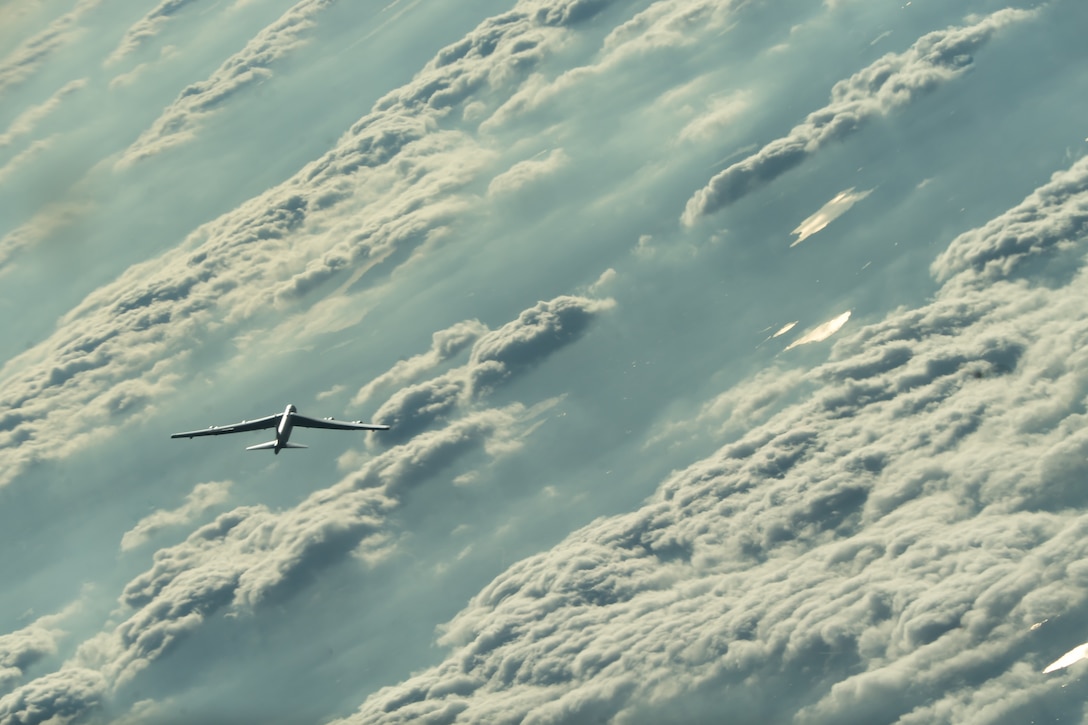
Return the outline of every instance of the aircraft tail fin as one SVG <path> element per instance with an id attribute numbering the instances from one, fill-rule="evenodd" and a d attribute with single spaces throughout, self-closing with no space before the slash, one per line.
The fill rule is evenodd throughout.
<path id="1" fill-rule="evenodd" d="M 275 449 L 277 441 L 273 440 L 268 442 L 247 447 L 246 450 L 260 450 Z M 296 449 L 309 448 L 306 445 L 287 443 L 281 447 L 284 448 L 291 448 Z"/>

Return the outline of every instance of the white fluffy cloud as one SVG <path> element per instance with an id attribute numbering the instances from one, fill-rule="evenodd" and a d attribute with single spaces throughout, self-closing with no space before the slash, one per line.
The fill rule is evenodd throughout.
<path id="1" fill-rule="evenodd" d="M 1079 253 L 1079 244 L 1088 225 L 1088 203 L 1084 200 L 1088 187 L 1088 157 L 1084 157 L 1067 170 L 1055 173 L 1047 184 L 1040 187 L 1014 208 L 983 226 L 960 236 L 934 261 L 930 271 L 940 280 L 947 280 L 957 275 L 973 284 L 985 284 L 1018 273 L 1032 259 L 1043 261 L 1061 252 Z"/>
<path id="2" fill-rule="evenodd" d="M 7 690 L 22 677 L 26 669 L 41 658 L 56 653 L 56 641 L 64 632 L 51 625 L 56 618 L 50 617 L 41 619 L 28 626 L 8 634 L 0 635 L 0 690 Z"/>
<path id="3" fill-rule="evenodd" d="M 101 703 L 107 692 L 107 687 L 104 677 L 97 671 L 74 667 L 63 669 L 37 679 L 0 699 L 0 722 L 4 725 L 34 725 L 69 722 Z"/>
<path id="4" fill-rule="evenodd" d="M 596 315 L 615 306 L 614 300 L 565 295 L 548 301 L 541 301 L 498 329 L 490 332 L 478 322 L 480 329 L 472 328 L 472 334 L 477 338 L 471 348 L 468 362 L 430 379 L 406 386 L 392 394 L 373 416 L 374 422 L 390 425 L 392 429 L 376 439 L 383 442 L 403 440 L 483 398 L 490 390 L 513 376 L 538 364 L 562 347 L 577 339 Z M 385 375 L 419 369 L 437 358 L 444 359 L 448 354 L 436 355 L 432 352 L 404 361 Z M 435 341 L 436 346 L 448 339 L 444 335 Z M 463 339 L 457 336 L 458 348 Z M 462 330 L 461 324 L 451 329 Z"/>

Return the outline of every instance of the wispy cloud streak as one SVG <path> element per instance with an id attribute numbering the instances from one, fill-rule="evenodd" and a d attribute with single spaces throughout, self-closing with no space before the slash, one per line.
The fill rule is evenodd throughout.
<path id="1" fill-rule="evenodd" d="M 196 517 L 227 500 L 231 483 L 224 481 L 197 484 L 182 506 L 171 510 L 159 510 L 142 519 L 130 530 L 123 535 L 121 542 L 121 551 L 127 551 L 141 546 L 162 529 L 179 526 L 189 523 Z"/>
<path id="2" fill-rule="evenodd" d="M 689 199 L 680 220 L 688 227 L 732 203 L 801 163 L 827 144 L 853 134 L 869 119 L 887 114 L 910 103 L 920 95 L 963 74 L 973 64 L 973 56 L 998 30 L 1033 17 L 1036 12 L 1007 8 L 984 17 L 968 25 L 932 32 L 922 37 L 903 53 L 890 53 L 832 88 L 830 101 L 826 106 L 810 114 L 786 135 L 767 144 L 754 154 L 730 166 L 715 176 Z"/>
<path id="3" fill-rule="evenodd" d="M 87 83 L 87 79 L 77 79 L 67 83 L 45 102 L 39 105 L 26 110 L 14 119 L 7 130 L 0 134 L 0 147 L 8 146 L 19 137 L 31 133 L 40 122 L 54 112 L 62 103 L 66 97 L 85 87 Z"/>
<path id="4" fill-rule="evenodd" d="M 53 22 L 46 29 L 27 40 L 0 61 L 0 96 L 9 88 L 29 78 L 46 58 L 75 39 L 82 31 L 79 24 L 83 17 L 101 5 L 101 0 L 79 0 L 73 9 Z"/>
<path id="5" fill-rule="evenodd" d="M 162 0 L 159 5 L 128 29 L 117 47 L 106 59 L 104 63 L 107 67 L 118 62 L 137 49 L 150 38 L 155 37 L 168 22 L 195 0 Z"/>
<path id="6" fill-rule="evenodd" d="M 304 33 L 314 26 L 316 17 L 337 0 L 302 0 L 251 40 L 244 49 L 226 61 L 205 81 L 189 85 L 162 114 L 121 156 L 116 163 L 118 168 L 124 168 L 142 159 L 187 142 L 194 137 L 203 119 L 219 110 L 224 102 L 245 87 L 271 76 L 271 65 L 305 43 Z M 133 43 L 150 32 L 167 16 L 159 12 L 157 21 L 146 20 L 128 42 Z"/>

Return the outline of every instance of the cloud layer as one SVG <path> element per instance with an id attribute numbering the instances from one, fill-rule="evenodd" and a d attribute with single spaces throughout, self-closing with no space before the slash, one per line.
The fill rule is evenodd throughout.
<path id="1" fill-rule="evenodd" d="M 1062 683 L 1042 675 L 1044 665 L 1077 641 L 1058 623 L 1087 609 L 1083 477 L 1088 470 L 1083 405 L 1088 383 L 1078 341 L 1088 333 L 1083 229 L 1073 223 L 1087 198 L 1088 166 L 1080 162 L 1007 213 L 953 241 L 934 271 L 939 274 L 980 248 L 986 264 L 959 263 L 933 301 L 866 325 L 836 344 L 831 360 L 800 376 L 781 376 L 779 394 L 803 393 L 801 402 L 767 414 L 735 442 L 666 479 L 642 509 L 596 521 L 548 551 L 515 564 L 480 592 L 448 625 L 439 641 L 450 650 L 445 662 L 371 696 L 346 723 L 456 722 L 716 722 L 724 711 L 742 721 L 795 721 L 804 723 L 1018 721 L 1057 711 L 1076 716 L 1082 705 L 1060 695 Z M 1032 238 L 1041 251 L 1062 238 L 1075 248 L 1076 267 L 1066 275 L 1029 284 L 1012 275 L 1023 249 L 1003 242 L 1017 223 L 1017 238 Z M 766 398 L 768 379 L 732 390 L 733 400 Z M 723 415 L 753 406 L 722 406 Z M 972 284 L 983 269 L 986 284 Z"/>
<path id="2" fill-rule="evenodd" d="M 258 686 L 267 710 L 309 699 L 306 722 L 350 714 L 342 722 L 720 722 L 723 712 L 750 722 L 1007 722 L 1084 717 L 1084 704 L 1046 666 L 1085 638 L 1084 504 L 1087 300 L 1083 260 L 1088 167 L 1080 160 L 1001 214 L 1076 148 L 1039 159 L 1040 176 L 1016 168 L 984 211 L 942 212 L 935 199 L 967 209 L 947 167 L 972 161 L 918 141 L 935 183 L 920 193 L 906 168 L 880 164 L 894 179 L 851 213 L 862 242 L 785 251 L 784 232 L 828 197 L 776 200 L 791 212 L 742 214 L 709 240 L 696 222 L 787 169 L 945 82 L 970 87 L 974 57 L 1000 28 L 1030 42 L 1037 25 L 1077 15 L 1070 4 L 963 17 L 979 0 L 918 12 L 839 3 L 830 24 L 820 4 L 697 0 L 471 2 L 484 20 L 412 1 L 380 11 L 310 0 L 265 10 L 263 32 L 217 27 L 216 43 L 178 44 L 167 63 L 135 66 L 161 83 L 109 84 L 112 64 L 136 57 L 172 17 L 192 31 L 239 8 L 160 1 L 135 25 L 111 29 L 102 4 L 82 1 L 72 16 L 0 64 L 0 93 L 13 100 L 0 146 L 63 125 L 67 102 L 100 93 L 154 110 L 174 98 L 156 121 L 122 112 L 128 125 L 95 131 L 90 124 L 35 140 L 0 172 L 13 180 L 67 148 L 106 149 L 81 184 L 106 192 L 89 241 L 59 204 L 27 208 L 32 219 L 0 241 L 5 280 L 49 280 L 64 299 L 4 340 L 13 353 L 0 370 L 0 476 L 3 544 L 29 556 L 8 559 L 0 653 L 0 724 L 96 720 L 167 723 L 203 705 L 204 720 L 240 715 Z M 173 422 L 264 395 L 331 405 L 352 394 L 367 418 L 394 425 L 332 461 L 315 450 L 290 457 L 168 447 Z M 384 95 L 339 136 L 247 112 L 242 91 L 258 82 L 280 100 L 376 36 L 421 48 L 410 82 L 388 90 L 345 61 L 340 86 Z M 232 126 L 281 148 L 309 134 L 283 170 L 183 213 L 199 170 Z M 770 145 L 751 144 L 760 127 L 790 128 L 800 116 L 781 88 L 810 87 L 824 52 L 845 63 L 893 22 L 898 34 L 941 28 L 835 84 L 830 103 Z M 1009 87 L 1030 105 L 1046 95 L 1015 87 L 1079 55 L 1047 36 L 1048 55 L 1025 51 Z M 933 298 L 866 295 L 865 290 L 924 273 L 932 257 Z M 677 212 L 725 144 L 746 154 Z M 864 196 L 847 190 L 796 229 L 803 239 Z M 889 218 L 927 220 L 901 226 L 914 251 L 879 249 Z M 90 582 L 76 609 L 36 620 L 56 602 L 82 576 Z M 811 52 L 781 84 L 762 82 L 778 57 Z M 355 111 L 361 92 L 320 94 L 332 117 Z M 826 166 L 827 191 L 879 183 Z M 243 169 L 223 162 L 220 188 L 253 176 L 251 152 Z M 242 663 L 236 639 L 278 655 Z M 132 246 L 114 260 L 94 235 Z M 790 320 L 831 321 L 798 336 Z M 464 24 L 433 35 L 433 16 Z M 5 312 L 32 310 L 9 292 Z M 1008 139 L 1042 136 L 1036 121 Z M 158 154 L 183 142 L 198 154 Z M 94 256 L 108 267 L 72 271 Z M 740 235 L 780 242 L 733 245 Z"/>

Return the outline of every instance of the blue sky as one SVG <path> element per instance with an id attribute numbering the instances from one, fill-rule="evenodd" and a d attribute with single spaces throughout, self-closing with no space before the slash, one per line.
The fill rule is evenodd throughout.
<path id="1" fill-rule="evenodd" d="M 1084 717 L 1077 665 L 1041 672 L 1088 637 L 1082 571 L 1085 368 L 1083 361 L 1086 60 L 1079 3 L 920 2 L 566 1 L 352 4 L 330 0 L 131 3 L 0 3 L 0 546 L 0 722 L 172 722 L 230 717 L 317 722 L 937 722 L 1013 722 Z M 295 433 L 311 449 L 274 456 L 243 451 L 259 434 L 171 442 L 169 433 L 275 413 L 290 401 L 304 413 L 390 423 L 388 434 Z"/>

